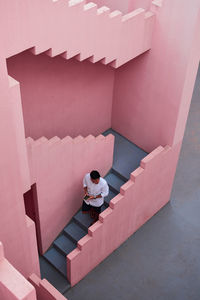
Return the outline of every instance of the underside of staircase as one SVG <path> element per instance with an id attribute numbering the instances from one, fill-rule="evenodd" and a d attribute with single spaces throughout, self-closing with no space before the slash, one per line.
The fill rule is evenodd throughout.
<path id="1" fill-rule="evenodd" d="M 56 37 L 61 35 L 61 31 L 65 28 L 65 33 L 62 38 L 52 40 L 52 36 L 46 36 L 46 41 L 31 48 L 30 51 L 35 55 L 43 53 L 51 57 L 60 56 L 67 60 L 74 57 L 79 61 L 88 60 L 93 63 L 100 62 L 105 65 L 109 65 L 112 67 L 117 68 L 138 56 L 151 48 L 151 43 L 155 20 L 155 14 L 151 11 L 145 11 L 142 7 L 132 11 L 124 15 L 118 10 L 111 11 L 107 6 L 98 7 L 95 3 L 91 2 L 88 3 L 84 0 L 72 0 L 68 1 L 57 0 L 49 1 L 47 9 L 48 13 L 48 17 L 55 21 L 58 25 L 56 28 L 53 21 L 49 26 L 49 32 L 53 32 Z M 59 28 L 60 32 L 56 32 L 57 28 Z M 58 20 L 57 13 L 60 15 Z"/>
<path id="2" fill-rule="evenodd" d="M 70 284 L 67 278 L 67 273 L 66 256 L 77 247 L 77 242 L 88 233 L 88 229 L 93 221 L 88 214 L 82 214 L 81 209 L 80 209 L 66 226 L 43 256 L 40 256 L 40 265 L 42 278 L 46 278 L 57 289 L 63 294 L 70 288 Z M 110 191 L 108 196 L 104 200 L 104 204 L 102 208 L 102 212 L 109 206 L 110 200 L 116 196 L 120 191 L 120 187 L 129 179 L 130 173 L 134 171 L 140 164 L 140 161 L 148 154 L 141 149 L 113 130 L 109 128 L 103 135 L 113 134 L 115 136 L 114 157 L 112 168 L 105 178 L 109 185 Z"/>

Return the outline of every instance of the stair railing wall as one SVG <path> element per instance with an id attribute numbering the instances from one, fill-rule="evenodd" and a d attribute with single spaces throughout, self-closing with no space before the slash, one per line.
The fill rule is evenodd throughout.
<path id="1" fill-rule="evenodd" d="M 12 8 L 14 4 L 13 1 L 19 6 L 19 10 L 12 10 L 8 5 L 5 9 L 12 13 L 11 18 L 13 22 L 19 24 L 19 26 L 13 26 L 13 31 L 8 34 L 2 42 L 6 58 L 30 48 L 35 55 L 44 52 L 51 56 L 62 55 L 66 60 L 76 56 L 78 60 L 90 59 L 93 62 L 101 60 L 102 63 L 107 64 L 113 62 L 113 67 L 118 67 L 151 48 L 151 40 L 155 18 L 155 14 L 147 12 L 141 8 L 124 15 L 118 10 L 112 11 L 106 6 L 98 8 L 96 4 L 92 2 L 87 3 L 83 0 L 74 0 L 66 1 L 62 0 L 54 1 L 34 1 L 28 6 L 24 5 L 23 0 L 18 1 L 12 0 Z M 7 19 L 2 19 L 2 28 L 9 28 Z M 13 39 L 15 39 L 15 44 L 13 45 Z M 23 16 L 19 15 L 23 12 Z"/>
<path id="2" fill-rule="evenodd" d="M 33 273 L 28 279 L 31 284 L 35 287 L 37 296 L 37 300 L 67 300 L 67 298 L 65 297 L 55 288 L 45 279 L 41 279 L 36 275 Z"/>
<path id="3" fill-rule="evenodd" d="M 93 169 L 98 169 L 103 177 L 111 168 L 113 160 L 114 136 L 110 135 L 106 137 L 100 135 L 96 138 L 90 134 L 88 137 L 84 138 L 80 136 L 74 139 L 68 136 L 62 140 L 57 137 L 48 140 L 43 137 L 35 141 L 30 138 L 26 139 L 31 178 L 31 184 L 36 183 L 37 189 L 39 215 L 42 245 L 42 252 L 43 254 L 81 206 L 83 193 L 82 182 L 85 173 L 89 172 Z"/>
<path id="4" fill-rule="evenodd" d="M 116 249 L 139 228 L 146 222 L 169 201 L 170 194 L 181 144 L 173 148 L 160 146 L 152 152 L 141 161 L 140 167 L 135 170 L 131 175 L 129 181 L 122 186 L 119 194 L 110 201 L 110 205 L 105 211 L 100 214 L 99 221 L 89 227 L 88 234 L 79 241 L 77 248 L 72 251 L 67 257 L 67 273 L 68 279 L 73 287 L 77 283 L 102 261 Z"/>
<path id="5" fill-rule="evenodd" d="M 38 300 L 36 296 L 36 292 L 34 288 L 26 279 L 26 278 L 21 275 L 4 256 L 3 247 L 2 243 L 0 241 L 0 299 L 3 300 L 18 300 L 22 299 L 31 300 Z"/>

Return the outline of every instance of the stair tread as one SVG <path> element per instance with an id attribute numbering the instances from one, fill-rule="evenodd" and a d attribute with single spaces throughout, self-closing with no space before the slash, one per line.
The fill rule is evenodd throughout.
<path id="1" fill-rule="evenodd" d="M 78 223 L 73 222 L 71 223 L 67 226 L 64 228 L 64 232 L 68 235 L 72 237 L 74 241 L 75 240 L 77 242 L 84 236 L 88 233 L 77 224 Z"/>
<path id="2" fill-rule="evenodd" d="M 53 244 L 55 245 L 53 246 L 55 246 L 62 251 L 64 255 L 68 255 L 70 252 L 76 248 L 76 244 L 74 243 L 67 237 L 63 234 L 55 240 Z"/>
<path id="3" fill-rule="evenodd" d="M 110 200 L 114 198 L 114 197 L 118 194 L 110 190 L 109 193 L 109 195 L 108 196 L 104 198 L 104 200 L 108 205 L 110 202 Z"/>
<path id="4" fill-rule="evenodd" d="M 65 256 L 61 254 L 58 250 L 53 247 L 53 248 L 50 249 L 43 255 L 47 260 L 50 263 L 60 272 L 66 277 L 67 275 L 67 261 Z"/>
<path id="5" fill-rule="evenodd" d="M 68 280 L 51 264 L 42 256 L 40 256 L 40 263 L 41 277 L 42 279 L 45 278 L 62 294 L 63 294 L 70 289 L 71 286 Z"/>
<path id="6" fill-rule="evenodd" d="M 120 192 L 120 187 L 126 182 L 120 178 L 115 174 L 111 172 L 105 177 L 105 179 L 109 185 L 115 189 L 116 191 Z"/>

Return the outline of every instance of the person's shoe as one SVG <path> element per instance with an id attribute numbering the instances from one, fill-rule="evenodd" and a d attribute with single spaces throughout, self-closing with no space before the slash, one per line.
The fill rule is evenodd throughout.
<path id="1" fill-rule="evenodd" d="M 90 212 L 90 216 L 93 220 L 95 217 L 95 213 L 93 209 L 91 209 Z"/>

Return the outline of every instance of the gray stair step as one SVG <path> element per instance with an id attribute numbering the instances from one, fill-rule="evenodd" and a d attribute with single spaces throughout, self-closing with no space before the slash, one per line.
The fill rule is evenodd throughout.
<path id="1" fill-rule="evenodd" d="M 40 256 L 39 261 L 40 261 L 40 265 L 41 277 L 43 280 L 44 278 L 46 279 L 62 294 L 63 294 L 69 290 L 71 286 L 69 282 L 66 277 L 65 277 L 47 261 L 44 257 Z"/>
<path id="2" fill-rule="evenodd" d="M 69 225 L 64 228 L 64 234 L 70 238 L 74 243 L 77 243 L 81 238 L 87 234 L 87 230 L 86 232 L 83 228 L 73 221 L 73 222 L 69 224 Z"/>
<path id="3" fill-rule="evenodd" d="M 49 263 L 57 269 L 60 273 L 66 277 L 67 277 L 67 261 L 65 256 L 61 254 L 58 250 L 53 247 L 54 248 L 49 249 L 43 256 Z"/>
<path id="4" fill-rule="evenodd" d="M 126 182 L 120 178 L 115 174 L 111 172 L 107 175 L 106 175 L 105 179 L 107 182 L 110 188 L 113 192 L 118 193 L 120 192 L 120 187 Z"/>
<path id="5" fill-rule="evenodd" d="M 106 208 L 107 210 L 108 206 L 104 204 L 101 208 L 101 212 L 103 212 Z"/>
<path id="6" fill-rule="evenodd" d="M 108 206 L 109 204 L 111 199 L 112 199 L 118 194 L 110 190 L 109 193 L 109 195 L 108 196 L 104 198 L 105 204 L 106 202 Z"/>
<path id="7" fill-rule="evenodd" d="M 82 214 L 82 211 L 79 211 L 74 217 L 74 221 L 78 224 L 87 232 L 88 232 L 88 228 L 89 228 L 93 220 L 90 216 L 89 214 Z"/>
<path id="8" fill-rule="evenodd" d="M 130 178 L 130 176 L 125 177 L 123 174 L 119 173 L 119 171 L 118 171 L 114 168 L 112 168 L 111 171 L 111 173 L 113 173 L 118 177 L 122 179 L 123 181 L 127 182 Z"/>
<path id="9" fill-rule="evenodd" d="M 76 248 L 76 244 L 69 239 L 68 237 L 63 234 L 55 240 L 53 244 L 57 249 L 61 251 L 62 254 L 66 256 L 67 255 Z"/>
<path id="10" fill-rule="evenodd" d="M 144 151 L 136 145 L 117 132 L 112 129 L 109 129 L 102 134 L 105 136 L 111 134 L 115 136 L 114 155 L 113 167 L 115 170 L 126 178 L 129 179 L 130 175 L 136 168 L 140 166 L 141 161 L 148 153 Z"/>

